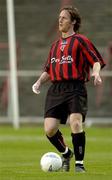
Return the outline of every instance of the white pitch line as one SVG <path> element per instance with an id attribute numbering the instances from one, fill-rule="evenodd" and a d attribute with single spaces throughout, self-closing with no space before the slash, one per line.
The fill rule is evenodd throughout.
<path id="1" fill-rule="evenodd" d="M 31 142 L 38 141 L 46 141 L 46 137 L 44 136 L 37 136 L 39 137 L 33 136 L 35 137 L 27 136 L 22 135 L 24 136 L 15 136 L 5 135 L 3 136 L 4 135 L 0 136 L 0 142 L 4 142 L 11 141 L 11 142 L 18 141 L 23 141 L 21 142 L 26 141 L 30 142 L 33 141 Z M 112 143 L 112 139 L 108 137 L 109 138 L 105 138 L 97 137 L 98 138 L 91 137 L 87 137 L 87 141 L 94 142 L 99 142 Z M 71 141 L 71 138 L 70 137 L 66 137 L 65 135 L 65 140 L 70 141 Z"/>

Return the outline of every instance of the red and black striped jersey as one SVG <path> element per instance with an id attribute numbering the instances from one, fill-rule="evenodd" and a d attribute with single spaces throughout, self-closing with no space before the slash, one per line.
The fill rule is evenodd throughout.
<path id="1" fill-rule="evenodd" d="M 57 41 L 52 44 L 47 61 L 44 68 L 44 72 L 45 70 L 50 76 L 51 81 L 71 80 L 75 79 L 83 81 L 88 81 L 90 78 L 90 67 L 93 67 L 93 65 L 95 62 L 99 62 L 101 64 L 101 68 L 105 67 L 105 63 L 103 59 L 98 51 L 90 40 L 83 35 L 79 34 L 75 34 L 65 38 L 66 39 L 61 38 Z"/>

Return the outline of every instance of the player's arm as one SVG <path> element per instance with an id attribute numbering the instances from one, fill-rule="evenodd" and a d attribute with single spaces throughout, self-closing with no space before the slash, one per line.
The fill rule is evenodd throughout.
<path id="1" fill-rule="evenodd" d="M 92 75 L 94 78 L 94 85 L 98 85 L 102 84 L 102 81 L 100 76 L 100 72 L 101 66 L 99 62 L 95 62 L 93 66 L 93 67 L 92 71 L 93 69 Z"/>
<path id="2" fill-rule="evenodd" d="M 100 68 L 103 68 L 105 65 L 105 63 L 103 59 L 98 51 L 92 43 L 85 37 L 78 37 L 79 44 L 81 49 L 85 55 L 86 57 L 86 59 L 91 67 L 93 67 L 94 63 L 99 62 L 100 66 Z M 98 66 L 99 68 L 99 65 Z"/>
<path id="3" fill-rule="evenodd" d="M 48 73 L 44 71 L 41 75 L 33 85 L 32 87 L 32 91 L 37 94 L 41 93 L 40 92 L 40 90 L 39 90 L 41 85 L 46 82 L 50 79 L 50 77 Z"/>
<path id="4" fill-rule="evenodd" d="M 78 38 L 79 42 L 80 42 L 80 46 L 83 51 L 83 52 L 85 55 L 88 62 L 92 68 L 93 70 L 92 75 L 94 78 L 94 85 L 98 85 L 102 84 L 102 81 L 100 76 L 100 72 L 101 68 L 102 68 L 106 65 L 105 64 L 102 58 L 99 53 L 95 48 L 93 51 L 93 47 L 90 46 L 90 43 L 88 39 L 88 42 L 86 42 L 87 40 L 82 39 L 84 38 Z"/>
<path id="5" fill-rule="evenodd" d="M 34 93 L 39 94 L 40 93 L 40 89 L 39 91 L 41 85 L 49 80 L 50 80 L 50 74 L 49 76 L 50 72 L 50 65 L 51 57 L 51 53 L 52 45 L 51 48 L 46 62 L 45 63 L 43 70 L 43 72 L 34 84 L 33 83 L 32 89 Z"/>

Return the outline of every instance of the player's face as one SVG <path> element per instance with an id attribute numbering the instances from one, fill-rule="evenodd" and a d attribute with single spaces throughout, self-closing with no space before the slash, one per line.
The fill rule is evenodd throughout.
<path id="1" fill-rule="evenodd" d="M 63 10 L 63 12 L 62 10 L 59 16 L 59 31 L 65 33 L 66 33 L 72 28 L 70 27 L 74 27 L 73 26 L 70 16 L 69 12 L 67 10 Z"/>

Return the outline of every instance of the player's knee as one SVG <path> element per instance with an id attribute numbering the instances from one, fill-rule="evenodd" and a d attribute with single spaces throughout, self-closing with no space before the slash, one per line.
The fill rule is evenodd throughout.
<path id="1" fill-rule="evenodd" d="M 54 136 L 56 132 L 56 129 L 55 128 L 47 127 L 48 128 L 44 128 L 44 130 L 47 136 L 50 137 Z"/>
<path id="2" fill-rule="evenodd" d="M 58 129 L 58 126 L 59 122 L 55 120 L 57 119 L 52 118 L 46 118 L 44 122 L 44 130 L 47 136 L 51 137 L 54 136 Z"/>
<path id="3" fill-rule="evenodd" d="M 73 124 L 73 126 L 76 132 L 79 132 L 81 128 L 81 126 L 82 126 L 80 121 L 79 120 L 75 120 Z"/>
<path id="4" fill-rule="evenodd" d="M 70 123 L 71 129 L 73 133 L 78 133 L 82 131 L 82 118 L 79 116 L 77 115 L 75 116 L 70 119 Z"/>
<path id="5" fill-rule="evenodd" d="M 80 121 L 78 119 L 74 119 L 71 124 L 71 126 L 75 128 L 75 129 L 79 129 L 81 125 Z"/>

